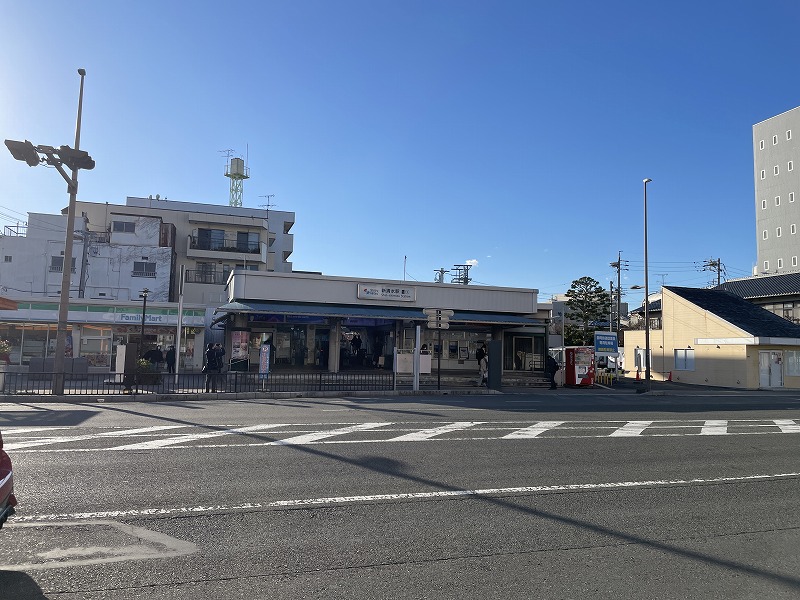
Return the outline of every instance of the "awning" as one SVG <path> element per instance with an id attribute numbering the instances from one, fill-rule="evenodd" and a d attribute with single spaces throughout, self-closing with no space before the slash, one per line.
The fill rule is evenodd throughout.
<path id="1" fill-rule="evenodd" d="M 427 321 L 428 317 L 421 308 L 409 307 L 321 304 L 257 301 L 234 301 L 216 309 L 214 313 L 225 313 L 225 315 L 217 318 L 215 322 L 222 320 L 228 314 L 234 313 L 245 314 L 282 314 L 292 316 L 309 316 L 351 318 L 364 318 Z M 488 313 L 456 310 L 449 320 L 454 323 L 462 323 L 521 326 L 526 325 L 544 325 L 545 321 L 520 315 L 497 313 Z"/>

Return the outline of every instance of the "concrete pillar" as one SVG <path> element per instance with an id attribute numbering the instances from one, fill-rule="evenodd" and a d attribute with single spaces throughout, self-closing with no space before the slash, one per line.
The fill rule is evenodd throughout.
<path id="1" fill-rule="evenodd" d="M 338 373 L 340 369 L 340 349 L 341 327 L 341 320 L 331 318 L 328 349 L 328 370 L 332 373 Z"/>

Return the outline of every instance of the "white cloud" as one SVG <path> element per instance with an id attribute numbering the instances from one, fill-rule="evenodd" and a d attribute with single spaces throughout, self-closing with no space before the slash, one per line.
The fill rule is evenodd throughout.
<path id="1" fill-rule="evenodd" d="M 470 265 L 470 266 L 474 267 L 478 265 L 478 260 L 476 259 L 467 259 L 464 264 Z"/>

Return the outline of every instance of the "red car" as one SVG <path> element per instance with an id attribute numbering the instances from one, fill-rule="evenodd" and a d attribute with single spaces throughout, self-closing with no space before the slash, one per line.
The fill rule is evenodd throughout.
<path id="1" fill-rule="evenodd" d="M 14 494 L 13 483 L 13 475 L 11 461 L 9 457 L 3 449 L 2 431 L 0 434 L 0 529 L 9 517 L 14 514 L 14 507 L 18 504 Z"/>

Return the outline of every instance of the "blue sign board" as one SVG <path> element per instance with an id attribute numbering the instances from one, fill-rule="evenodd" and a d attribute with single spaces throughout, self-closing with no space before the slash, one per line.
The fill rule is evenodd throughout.
<path id="1" fill-rule="evenodd" d="M 604 354 L 607 355 L 618 355 L 618 349 L 617 332 L 604 332 L 596 331 L 594 343 L 596 355 Z"/>

